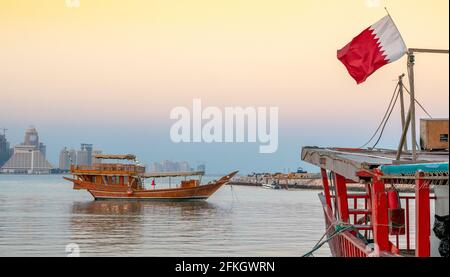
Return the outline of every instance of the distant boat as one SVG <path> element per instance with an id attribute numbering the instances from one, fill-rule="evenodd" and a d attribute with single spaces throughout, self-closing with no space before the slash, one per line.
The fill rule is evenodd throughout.
<path id="1" fill-rule="evenodd" d="M 279 184 L 278 182 L 274 181 L 273 180 L 270 184 L 268 183 L 262 183 L 262 187 L 264 188 L 271 189 L 282 189 L 282 188 Z"/>
<path id="2" fill-rule="evenodd" d="M 307 174 L 308 172 L 301 167 L 298 167 L 297 171 L 296 172 L 296 173 L 301 174 Z"/>
<path id="3" fill-rule="evenodd" d="M 95 200 L 140 200 L 177 201 L 204 200 L 208 198 L 223 185 L 229 182 L 231 178 L 237 174 L 237 170 L 215 181 L 202 185 L 200 183 L 201 177 L 205 173 L 201 171 L 193 172 L 176 172 L 146 173 L 144 166 L 134 164 L 110 163 L 99 163 L 91 166 L 79 165 L 71 165 L 70 173 L 75 177 L 71 178 L 65 177 L 63 178 L 74 183 L 73 189 L 84 189 L 91 193 Z M 155 179 L 166 177 L 184 177 L 185 179 L 174 188 L 152 189 L 145 188 L 143 180 L 147 178 Z M 104 159 L 127 160 L 136 161 L 135 155 L 96 155 L 95 159 Z M 200 180 L 186 178 L 193 176 L 200 176 Z"/>

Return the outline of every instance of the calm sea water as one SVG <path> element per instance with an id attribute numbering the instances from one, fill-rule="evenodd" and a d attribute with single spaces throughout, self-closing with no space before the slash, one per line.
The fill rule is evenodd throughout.
<path id="1" fill-rule="evenodd" d="M 108 201 L 94 201 L 88 192 L 72 190 L 72 185 L 58 175 L 36 176 L 22 176 L 0 175 L 0 256 L 67 256 L 66 245 L 73 243 L 78 245 L 81 256 L 300 256 L 311 249 L 324 232 L 324 225 L 322 209 L 316 191 L 298 191 L 272 190 L 252 187 L 224 186 L 205 202 L 179 202 L 175 203 Z M 325 246 L 317 252 L 315 256 L 330 256 L 329 249 Z"/>

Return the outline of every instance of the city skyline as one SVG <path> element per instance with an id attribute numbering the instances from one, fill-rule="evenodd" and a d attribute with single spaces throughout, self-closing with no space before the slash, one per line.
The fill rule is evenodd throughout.
<path id="1" fill-rule="evenodd" d="M 58 161 L 52 164 L 51 165 L 52 169 L 57 169 L 65 171 L 70 169 L 70 165 L 91 165 L 95 163 L 102 163 L 102 160 L 94 158 L 98 154 L 103 154 L 103 151 L 98 149 L 94 149 L 93 144 L 80 143 L 80 149 L 64 146 L 64 148 L 59 151 Z M 25 130 L 25 134 L 23 142 L 11 145 L 6 136 L 6 133 L 0 135 L 0 152 L 2 160 L 6 160 L 0 164 L 0 168 L 14 155 L 15 149 L 26 151 L 30 149 L 36 149 L 42 154 L 43 158 L 46 158 L 46 145 L 39 141 L 39 134 L 34 126 L 32 125 Z M 195 162 L 195 168 L 187 161 L 178 161 L 164 160 L 160 162 L 155 161 L 143 162 L 149 172 L 174 172 L 181 171 L 183 172 L 196 170 L 205 172 L 206 168 L 204 163 Z M 9 153 L 7 157 L 2 155 Z"/>
<path id="2" fill-rule="evenodd" d="M 239 170 L 244 173 L 263 171 L 283 171 L 301 166 L 310 171 L 318 169 L 300 162 L 301 146 L 328 146 L 357 147 L 363 145 L 376 129 L 388 104 L 399 75 L 406 72 L 406 57 L 379 70 L 365 83 L 358 86 L 336 58 L 336 52 L 362 30 L 386 15 L 383 5 L 367 5 L 366 0 L 330 1 L 254 1 L 177 1 L 127 1 L 126 5 L 118 1 L 81 1 L 80 8 L 67 8 L 62 0 L 35 1 L 5 0 L 0 5 L 0 34 L 6 41 L 0 45 L 1 73 L 0 96 L 8 102 L 0 110 L 0 127 L 9 128 L 8 141 L 18 141 L 22 130 L 30 124 L 38 125 L 52 164 L 57 164 L 58 151 L 68 145 L 76 146 L 85 141 L 100 146 L 105 153 L 133 153 L 148 164 L 152 161 L 171 160 L 204 161 L 211 172 L 220 173 Z M 258 145 L 250 143 L 216 144 L 194 143 L 176 144 L 171 142 L 169 132 L 173 122 L 168 115 L 175 106 L 190 106 L 194 98 L 202 99 L 205 106 L 279 107 L 279 146 L 276 153 L 264 155 L 258 154 Z M 408 47 L 448 49 L 449 4 L 448 0 L 412 1 L 385 1 Z M 416 59 L 416 97 L 434 118 L 448 117 L 449 86 L 447 77 L 449 73 L 448 58 L 439 55 L 417 54 Z M 400 112 L 397 106 L 378 146 L 386 148 L 396 148 L 401 134 Z M 429 117 L 422 110 L 417 109 L 417 119 Z"/>

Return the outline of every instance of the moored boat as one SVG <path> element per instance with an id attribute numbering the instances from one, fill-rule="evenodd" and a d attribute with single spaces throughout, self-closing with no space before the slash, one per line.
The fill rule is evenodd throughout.
<path id="1" fill-rule="evenodd" d="M 271 181 L 273 182 L 267 183 L 262 183 L 262 187 L 264 188 L 271 189 L 281 189 L 281 187 L 279 183 L 277 181 L 273 180 Z"/>
<path id="2" fill-rule="evenodd" d="M 181 201 L 204 200 L 208 198 L 222 186 L 229 182 L 231 178 L 237 174 L 237 171 L 224 176 L 217 180 L 201 185 L 201 178 L 205 173 L 201 171 L 193 172 L 172 172 L 150 173 L 145 173 L 145 167 L 134 163 L 98 163 L 91 166 L 79 165 L 72 165 L 70 171 L 74 178 L 65 177 L 63 178 L 74 183 L 73 189 L 86 189 L 97 200 L 134 200 Z M 146 188 L 144 180 L 148 179 L 167 178 L 181 177 L 185 179 L 174 187 L 157 189 L 152 185 L 151 189 Z M 136 157 L 133 155 L 96 155 L 95 159 L 110 159 L 135 161 Z M 199 177 L 197 180 L 192 177 Z"/>

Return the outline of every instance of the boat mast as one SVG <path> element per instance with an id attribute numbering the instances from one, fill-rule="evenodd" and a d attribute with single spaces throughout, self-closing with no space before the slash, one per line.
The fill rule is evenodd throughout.
<path id="1" fill-rule="evenodd" d="M 407 61 L 408 75 L 410 86 L 410 105 L 408 113 L 405 124 L 403 127 L 402 135 L 400 141 L 397 151 L 397 160 L 400 160 L 402 149 L 406 142 L 406 137 L 408 130 L 409 125 L 411 125 L 412 160 L 415 161 L 417 160 L 417 147 L 416 130 L 415 107 L 415 99 L 414 76 L 415 53 L 422 53 L 445 54 L 449 54 L 449 50 L 433 49 L 409 48 L 407 54 L 408 56 Z"/>

